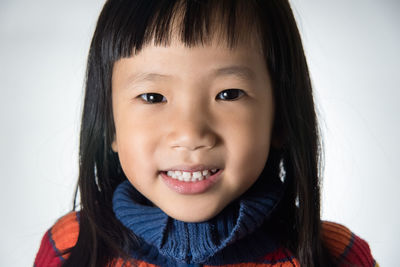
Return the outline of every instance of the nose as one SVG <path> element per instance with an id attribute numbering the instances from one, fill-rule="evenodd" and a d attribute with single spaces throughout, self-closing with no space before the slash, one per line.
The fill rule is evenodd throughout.
<path id="1" fill-rule="evenodd" d="M 215 146 L 217 138 L 216 134 L 213 130 L 210 120 L 209 112 L 198 103 L 197 104 L 185 105 L 185 108 L 177 110 L 173 119 L 169 121 L 170 131 L 168 135 L 168 142 L 170 147 L 174 149 L 182 149 L 191 151 L 199 149 L 209 149 Z"/>

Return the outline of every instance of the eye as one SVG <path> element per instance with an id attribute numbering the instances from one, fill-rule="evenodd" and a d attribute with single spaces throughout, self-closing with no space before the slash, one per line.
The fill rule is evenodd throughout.
<path id="1" fill-rule="evenodd" d="M 218 96 L 221 96 L 222 100 L 233 101 L 237 100 L 237 99 L 241 98 L 242 94 L 243 96 L 244 94 L 243 90 L 237 89 L 226 89 L 218 94 Z"/>
<path id="2" fill-rule="evenodd" d="M 156 104 L 165 99 L 166 101 L 165 97 L 160 94 L 156 93 L 145 93 L 138 96 L 139 97 L 144 100 L 147 104 Z"/>

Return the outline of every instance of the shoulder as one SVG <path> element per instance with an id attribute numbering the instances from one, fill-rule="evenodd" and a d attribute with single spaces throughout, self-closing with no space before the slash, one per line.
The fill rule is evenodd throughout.
<path id="1" fill-rule="evenodd" d="M 69 213 L 57 220 L 55 224 L 45 233 L 42 239 L 39 250 L 36 256 L 34 264 L 35 267 L 48 266 L 61 266 L 62 262 L 68 257 L 68 249 L 74 247 L 78 239 L 79 233 L 79 212 L 75 211 Z"/>
<path id="2" fill-rule="evenodd" d="M 365 266 L 378 267 L 378 265 L 374 259 L 371 253 L 368 243 L 364 240 L 351 231 L 343 225 L 334 222 L 328 221 L 322 221 L 322 236 L 324 245 L 326 246 L 334 258 L 338 260 L 339 266 L 345 266 L 349 265 L 354 266 Z"/>

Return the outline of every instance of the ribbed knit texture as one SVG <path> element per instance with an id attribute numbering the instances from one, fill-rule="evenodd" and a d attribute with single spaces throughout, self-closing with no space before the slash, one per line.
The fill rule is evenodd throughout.
<path id="1" fill-rule="evenodd" d="M 338 266 L 343 267 L 380 267 L 373 258 L 367 242 L 362 239 L 353 233 L 345 226 L 332 222 L 322 221 L 322 231 L 323 241 L 334 258 L 338 260 Z M 64 249 L 72 248 L 77 241 L 79 233 L 79 212 L 71 212 L 58 220 L 44 235 L 34 263 L 34 267 L 60 267 L 68 256 Z M 236 264 L 222 265 L 226 267 L 298 267 L 300 266 L 297 260 L 290 251 L 283 247 L 280 247 L 268 253 L 256 261 L 248 261 Z M 145 267 L 172 266 L 160 264 L 161 265 L 152 264 L 143 260 L 132 258 L 131 260 L 135 265 L 118 258 L 113 260 L 107 267 L 130 267 L 134 266 Z M 215 265 L 203 265 L 203 267 L 214 267 Z M 233 255 L 226 253 L 226 257 L 232 257 Z"/>
<path id="2" fill-rule="evenodd" d="M 129 229 L 141 239 L 140 251 L 136 248 L 132 250 L 133 257 L 153 263 L 168 266 L 176 266 L 181 263 L 188 264 L 231 264 L 254 259 L 262 256 L 276 248 L 275 240 L 260 226 L 267 220 L 283 194 L 284 184 L 278 178 L 265 181 L 258 180 L 243 196 L 229 205 L 218 215 L 209 221 L 197 223 L 188 223 L 173 219 L 158 208 L 151 205 L 127 180 L 120 184 L 115 191 L 113 199 L 113 207 L 117 218 Z"/>
<path id="3" fill-rule="evenodd" d="M 50 229 L 46 233 L 42 239 L 41 245 L 36 257 L 34 267 L 39 266 L 54 267 L 61 266 L 61 264 L 69 255 L 63 252 L 65 251 L 73 246 L 77 241 L 79 233 L 79 213 L 72 212 L 68 214 L 57 221 L 57 223 Z"/>
<path id="4" fill-rule="evenodd" d="M 267 242 L 264 244 L 261 240 L 266 239 L 270 241 L 270 233 L 260 225 L 254 232 L 239 239 L 240 235 L 237 235 L 237 240 L 233 242 L 235 234 L 233 230 L 236 226 L 230 226 L 230 233 L 223 232 L 220 228 L 224 225 L 216 226 L 219 237 L 225 240 L 231 239 L 233 243 L 222 249 L 209 258 L 209 262 L 203 264 L 193 264 L 179 263 L 161 254 L 156 246 L 150 245 L 144 245 L 133 254 L 130 260 L 134 265 L 119 258 L 115 259 L 109 263 L 108 267 L 128 267 L 137 266 L 141 267 L 176 266 L 194 266 L 213 267 L 217 266 L 232 267 L 300 267 L 299 262 L 289 250 L 283 247 L 271 248 L 265 248 L 272 244 Z M 333 257 L 338 260 L 337 266 L 344 267 L 379 267 L 372 255 L 367 242 L 362 239 L 352 232 L 345 226 L 332 222 L 322 221 L 322 233 L 323 241 Z M 67 259 L 69 255 L 66 251 L 74 246 L 78 240 L 79 230 L 79 212 L 71 212 L 58 220 L 44 235 L 34 262 L 34 267 L 61 267 L 62 263 Z M 226 264 L 222 265 L 215 263 L 221 260 L 221 257 Z M 215 243 L 209 247 L 217 247 L 223 243 Z M 265 252 L 260 258 L 254 258 L 254 256 Z M 152 240 L 159 240 L 156 236 L 150 235 Z M 244 231 L 251 232 L 247 227 Z M 146 216 L 141 217 L 146 222 Z M 145 259 L 155 259 L 155 261 L 150 261 Z M 239 207 L 246 207 L 241 205 L 239 200 Z M 166 244 L 164 240 L 161 244 Z M 234 217 L 238 219 L 240 216 Z M 255 225 L 259 224 L 255 221 Z M 146 232 L 143 233 L 147 236 Z"/>
<path id="5" fill-rule="evenodd" d="M 351 264 L 358 266 L 377 266 L 376 262 L 371 255 L 370 249 L 367 243 L 344 226 L 333 222 L 326 221 L 322 225 L 322 234 L 324 242 L 333 256 L 337 259 L 338 263 L 342 266 L 351 266 Z"/>

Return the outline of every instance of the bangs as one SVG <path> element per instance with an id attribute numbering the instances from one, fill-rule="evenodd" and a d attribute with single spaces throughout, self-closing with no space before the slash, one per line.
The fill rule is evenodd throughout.
<path id="1" fill-rule="evenodd" d="M 101 41 L 96 43 L 101 43 L 101 54 L 110 60 L 115 61 L 123 57 L 128 57 L 139 52 L 145 46 L 152 43 L 157 46 L 168 46 L 174 38 L 188 47 L 210 44 L 213 40 L 220 44 L 224 44 L 232 50 L 241 40 L 256 43 L 260 36 L 260 16 L 257 12 L 257 4 L 250 0 L 208 0 L 204 1 L 194 0 L 159 1 L 151 0 L 129 0 L 115 1 L 111 0 L 106 3 L 100 16 L 98 26 L 102 25 L 104 27 L 97 27 L 100 32 L 95 35 L 104 37 Z"/>

